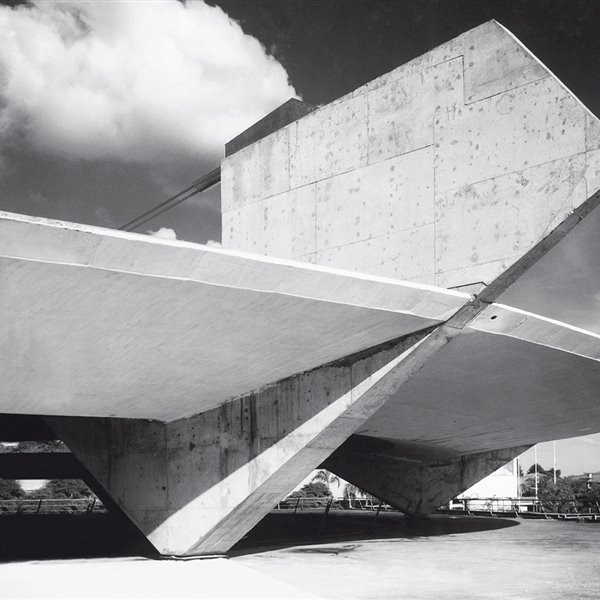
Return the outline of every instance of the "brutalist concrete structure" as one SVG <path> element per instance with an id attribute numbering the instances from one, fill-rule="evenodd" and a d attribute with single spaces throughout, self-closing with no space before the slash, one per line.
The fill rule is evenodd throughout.
<path id="1" fill-rule="evenodd" d="M 222 166 L 223 249 L 3 213 L 0 223 L 2 350 L 0 412 L 41 415 L 84 465 L 95 484 L 123 510 L 161 553 L 182 555 L 224 553 L 311 471 L 321 465 L 411 514 L 424 515 L 536 442 L 600 431 L 600 335 L 515 304 L 520 286 L 538 265 L 565 277 L 556 250 L 581 236 L 599 215 L 600 129 L 597 119 L 503 27 L 490 21 L 328 105 L 314 110 L 295 103 L 264 123 L 231 145 Z"/>

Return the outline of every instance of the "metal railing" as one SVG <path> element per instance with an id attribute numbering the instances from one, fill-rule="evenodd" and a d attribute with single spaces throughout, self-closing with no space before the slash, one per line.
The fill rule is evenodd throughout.
<path id="1" fill-rule="evenodd" d="M 6 515 L 27 514 L 81 514 L 104 513 L 106 509 L 100 500 L 96 498 L 86 498 L 70 499 L 26 499 L 0 500 L 0 516 Z"/>
<path id="2" fill-rule="evenodd" d="M 398 510 L 393 507 L 380 501 L 367 498 L 354 498 L 330 497 L 325 496 L 321 497 L 307 497 L 287 498 L 279 502 L 275 507 L 276 510 L 291 510 L 295 512 L 299 510 L 319 509 L 329 507 L 330 510 L 344 510 L 383 511 Z"/>
<path id="3" fill-rule="evenodd" d="M 461 512 L 470 515 L 477 515 L 488 514 L 492 516 L 503 516 L 509 514 L 524 518 L 569 519 L 600 521 L 600 504 L 596 502 L 579 502 L 573 500 L 559 504 L 549 503 L 543 503 L 540 499 L 533 497 L 523 497 L 519 498 L 503 497 L 481 498 L 470 497 L 451 500 L 448 504 L 434 511 L 440 513 L 450 513 Z"/>

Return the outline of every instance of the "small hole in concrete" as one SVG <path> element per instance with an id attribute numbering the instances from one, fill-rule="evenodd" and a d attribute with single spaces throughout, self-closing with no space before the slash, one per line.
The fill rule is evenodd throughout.
<path id="1" fill-rule="evenodd" d="M 497 315 L 494 315 L 490 317 L 492 321 L 493 320 L 497 318 Z"/>

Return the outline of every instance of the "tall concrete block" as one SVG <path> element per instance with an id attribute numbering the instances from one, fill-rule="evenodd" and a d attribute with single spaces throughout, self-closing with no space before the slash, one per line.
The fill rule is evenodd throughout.
<path id="1" fill-rule="evenodd" d="M 288 126 L 289 136 L 290 188 L 274 198 L 266 187 L 261 199 L 280 203 L 281 209 L 271 223 L 266 213 L 249 205 L 236 212 L 229 207 L 243 205 L 249 198 L 236 196 L 228 182 L 224 189 L 223 236 L 225 246 L 310 261 L 321 264 L 448 287 L 490 282 L 600 187 L 597 150 L 600 148 L 600 123 L 557 78 L 508 31 L 492 20 L 371 82 Z M 316 185 L 315 217 L 308 217 L 311 229 L 315 222 L 316 248 L 310 249 L 304 244 L 278 244 L 282 223 L 297 221 L 298 213 L 292 211 L 294 191 L 308 185 Z M 224 179 L 247 158 L 236 153 L 224 160 Z M 262 139 L 255 144 L 268 152 L 271 142 Z M 283 232 L 299 226 L 283 225 Z"/>
<path id="2" fill-rule="evenodd" d="M 369 91 L 365 91 L 368 102 L 368 158 L 370 164 L 433 145 L 434 141 L 434 125 L 432 110 L 438 107 L 448 110 L 458 109 L 464 104 L 463 95 L 463 61 L 461 56 L 451 60 L 445 61 L 408 76 L 398 79 Z"/>
<path id="3" fill-rule="evenodd" d="M 480 181 L 487 180 L 532 166 L 549 163 L 561 158 L 573 157 L 585 151 L 585 110 L 575 97 L 567 93 L 559 82 L 552 77 L 542 80 L 464 107 L 457 111 L 446 112 L 442 110 L 436 117 L 436 153 L 435 176 L 436 191 L 443 192 Z"/>
<path id="4" fill-rule="evenodd" d="M 390 504 L 411 515 L 424 516 L 464 491 L 526 450 L 528 446 L 465 455 L 451 456 L 437 460 L 433 460 L 386 456 L 373 452 L 369 453 L 363 448 L 359 451 L 353 451 L 352 444 L 345 444 L 326 461 L 323 466 L 341 477 Z"/>
<path id="5" fill-rule="evenodd" d="M 263 198 L 278 194 L 290 188 L 289 179 L 290 127 L 285 127 L 264 138 L 263 143 L 256 143 L 246 147 L 236 153 L 238 160 L 223 163 L 222 181 L 223 189 L 223 210 L 230 210 Z"/>
<path id="6" fill-rule="evenodd" d="M 308 115 L 290 126 L 290 187 L 295 188 L 320 180 L 326 177 L 367 166 L 368 114 L 368 104 L 365 96 L 357 96 L 330 104 L 328 110 L 318 110 Z"/>
<path id="7" fill-rule="evenodd" d="M 532 83 L 550 76 L 548 70 L 509 32 L 492 20 L 459 37 L 466 67 L 465 72 L 465 102 L 471 103 Z"/>
<path id="8" fill-rule="evenodd" d="M 438 194 L 436 204 L 435 261 L 436 283 L 444 288 L 465 284 L 467 280 L 489 282 L 498 270 L 504 270 L 558 224 L 567 213 L 587 199 L 587 187 L 585 177 L 587 165 L 585 154 L 580 152 L 572 157 L 551 161 L 526 169 L 488 179 Z M 545 220 L 538 219 L 538 214 L 548 214 Z"/>
<path id="9" fill-rule="evenodd" d="M 362 169 L 331 177 L 316 184 L 316 251 L 320 252 L 349 245 L 371 239 L 394 235 L 402 231 L 411 230 L 434 223 L 433 152 L 430 147 L 379 162 Z"/>
<path id="10" fill-rule="evenodd" d="M 429 224 L 416 228 L 406 229 L 394 234 L 389 234 L 367 239 L 317 252 L 317 263 L 325 266 L 349 269 L 364 272 L 375 273 L 382 276 L 427 283 L 431 281 L 434 271 L 434 224 Z M 392 260 L 386 260 L 385 256 L 392 256 Z"/>

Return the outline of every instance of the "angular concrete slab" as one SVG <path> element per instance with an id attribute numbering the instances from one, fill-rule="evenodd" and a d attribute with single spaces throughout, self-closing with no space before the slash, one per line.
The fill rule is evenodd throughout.
<path id="1" fill-rule="evenodd" d="M 433 462 L 409 460 L 404 457 L 393 457 L 380 452 L 352 451 L 352 445 L 343 445 L 323 464 L 326 468 L 375 496 L 409 514 L 421 516 L 426 516 L 449 499 L 459 494 L 490 473 L 501 467 L 526 450 L 528 446 L 444 458 Z"/>
<path id="2" fill-rule="evenodd" d="M 171 420 L 204 411 L 242 393 L 444 321 L 469 297 L 464 294 L 240 254 L 188 243 L 158 241 L 150 237 L 5 214 L 0 217 L 0 306 L 6 321 L 0 339 L 2 351 L 0 412 L 28 414 L 106 416 Z"/>
<path id="3" fill-rule="evenodd" d="M 250 162 L 248 153 L 235 153 L 224 160 L 224 180 L 231 181 L 224 190 L 223 237 L 224 247 L 261 252 L 343 268 L 448 287 L 491 282 L 600 187 L 599 122 L 563 84 L 504 27 L 491 20 L 285 127 L 291 138 L 289 188 L 273 199 L 268 177 L 277 177 L 280 169 L 269 174 L 253 169 L 255 188 L 265 190 L 257 196 L 232 191 Z M 307 233 L 303 244 L 276 244 L 282 222 L 295 223 L 295 202 L 288 201 L 300 188 L 316 185 L 317 191 L 315 215 L 305 225 L 315 228 L 315 249 Z M 267 151 L 275 141 L 257 141 L 257 151 Z M 276 201 L 280 207 L 275 223 L 267 217 Z"/>
<path id="4" fill-rule="evenodd" d="M 600 362 L 540 345 L 532 345 L 516 338 L 472 331 L 454 340 L 452 346 L 442 350 L 393 398 L 356 433 L 364 435 L 425 445 L 460 454 L 532 444 L 537 442 L 591 433 L 590 426 L 600 431 L 600 407 L 595 400 L 600 382 Z M 598 352 L 600 346 L 596 338 L 594 352 Z"/>

